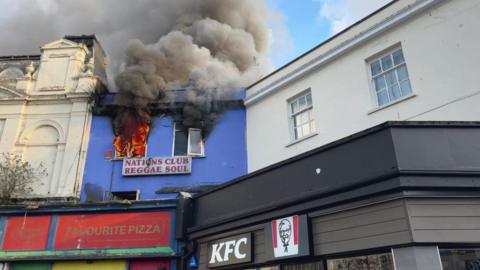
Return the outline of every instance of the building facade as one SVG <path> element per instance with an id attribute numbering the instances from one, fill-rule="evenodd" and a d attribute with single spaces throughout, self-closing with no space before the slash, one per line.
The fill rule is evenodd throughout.
<path id="1" fill-rule="evenodd" d="M 477 52 L 480 45 L 480 39 L 476 33 L 480 24 L 478 3 L 474 0 L 402 0 L 391 3 L 261 80 L 248 87 L 245 102 L 247 113 L 248 164 L 250 172 L 337 140 L 386 121 L 478 121 L 480 94 L 478 84 L 480 56 Z"/>
<path id="2" fill-rule="evenodd" d="M 153 112 L 149 132 L 145 141 L 145 151 L 144 155 L 135 159 L 119 157 L 113 142 L 115 137 L 112 114 L 115 110 L 114 101 L 114 94 L 106 97 L 96 108 L 94 113 L 89 143 L 81 197 L 81 201 L 99 201 L 115 199 L 146 200 L 169 198 L 175 198 L 179 192 L 189 192 L 196 193 L 246 174 L 247 170 L 245 131 L 245 110 L 241 102 L 242 96 L 234 97 L 220 102 L 228 108 L 220 113 L 208 134 L 202 128 L 183 128 L 181 119 L 171 109 L 161 112 Z M 180 97 L 184 94 L 183 90 L 173 91 L 175 96 Z M 176 106 L 182 108 L 184 101 L 180 99 Z M 136 162 L 143 162 L 149 160 L 155 164 L 144 163 L 137 165 Z M 165 164 L 156 164 L 160 162 Z"/>
<path id="3" fill-rule="evenodd" d="M 36 167 L 42 164 L 45 171 L 40 180 L 34 183 L 33 194 L 18 194 L 23 199 L 75 200 L 79 197 L 91 120 L 92 97 L 103 88 L 105 81 L 104 52 L 93 36 L 82 36 L 78 37 L 66 37 L 42 46 L 40 56 L 22 56 L 0 57 L 0 152 L 14 154 Z"/>
<path id="4" fill-rule="evenodd" d="M 240 178 L 215 189 L 193 197 L 193 221 L 188 230 L 189 238 L 193 243 L 188 260 L 200 269 L 261 269 L 390 270 L 465 270 L 478 269 L 480 257 L 480 235 L 478 229 L 480 194 L 478 175 L 480 171 L 480 149 L 477 145 L 480 129 L 479 122 L 387 122 Z"/>

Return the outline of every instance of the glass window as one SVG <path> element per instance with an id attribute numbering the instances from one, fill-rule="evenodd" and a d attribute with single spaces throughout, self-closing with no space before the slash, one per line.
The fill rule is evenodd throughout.
<path id="1" fill-rule="evenodd" d="M 323 261 L 318 261 L 320 262 L 306 263 L 302 263 L 287 265 L 282 265 L 282 270 L 324 270 L 324 266 Z"/>
<path id="2" fill-rule="evenodd" d="M 443 249 L 439 251 L 442 263 L 443 270 L 480 270 L 480 249 Z"/>
<path id="3" fill-rule="evenodd" d="M 393 257 L 391 253 L 384 253 L 386 254 L 381 254 L 355 257 L 343 258 L 327 260 L 328 270 L 373 270 L 371 269 L 380 270 L 394 270 Z"/>
<path id="4" fill-rule="evenodd" d="M 370 62 L 371 77 L 377 104 L 377 106 L 385 105 L 399 99 L 412 93 L 409 77 L 403 54 L 402 49 L 397 49 L 392 52 L 384 56 Z"/>
<path id="5" fill-rule="evenodd" d="M 315 125 L 313 115 L 313 106 L 312 97 L 310 91 L 290 101 L 290 117 L 292 133 L 292 140 L 294 141 L 302 138 L 312 134 L 315 132 Z"/>
<path id="6" fill-rule="evenodd" d="M 176 156 L 186 156 L 187 154 L 188 146 L 188 135 L 185 129 L 181 124 L 177 123 L 175 124 L 174 141 L 174 151 L 173 155 Z"/>
<path id="7" fill-rule="evenodd" d="M 174 149 L 174 156 L 204 156 L 204 143 L 201 129 L 191 128 L 187 129 L 182 125 L 180 123 L 176 123 L 175 126 Z"/>
<path id="8" fill-rule="evenodd" d="M 201 130 L 199 129 L 195 129 L 191 128 L 189 129 L 188 146 L 188 155 L 191 156 L 203 156 L 204 154 L 204 144 Z"/>

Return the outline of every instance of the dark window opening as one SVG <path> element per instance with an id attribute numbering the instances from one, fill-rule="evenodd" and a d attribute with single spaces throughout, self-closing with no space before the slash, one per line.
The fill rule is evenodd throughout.
<path id="1" fill-rule="evenodd" d="M 123 191 L 121 192 L 112 192 L 112 200 L 138 200 L 139 198 L 139 192 L 137 191 Z"/>

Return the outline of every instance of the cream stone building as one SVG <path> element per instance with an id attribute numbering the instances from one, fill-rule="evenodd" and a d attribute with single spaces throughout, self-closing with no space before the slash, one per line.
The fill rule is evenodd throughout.
<path id="1" fill-rule="evenodd" d="M 0 152 L 17 154 L 34 165 L 43 164 L 48 173 L 34 185 L 34 193 L 25 197 L 59 199 L 63 200 L 78 198 L 85 160 L 85 156 L 91 121 L 91 108 L 94 102 L 95 94 L 103 89 L 106 81 L 105 68 L 105 53 L 94 36 L 65 36 L 67 37 L 49 43 L 41 47 L 41 56 L 8 56 L 0 57 Z"/>
<path id="2" fill-rule="evenodd" d="M 245 102 L 247 113 L 247 142 L 249 171 L 254 171 L 340 139 L 386 121 L 478 121 L 480 117 L 480 34 L 480 6 L 478 0 L 398 0 L 391 3 L 261 80 L 248 87 Z"/>

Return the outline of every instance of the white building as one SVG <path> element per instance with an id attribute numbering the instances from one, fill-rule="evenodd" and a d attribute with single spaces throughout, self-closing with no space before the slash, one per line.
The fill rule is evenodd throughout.
<path id="1" fill-rule="evenodd" d="M 410 121 L 478 121 L 480 117 L 480 9 L 479 0 L 399 0 L 386 6 L 249 87 L 245 101 L 247 109 L 247 143 L 249 171 L 254 171 L 389 120 Z"/>
<path id="2" fill-rule="evenodd" d="M 85 155 L 91 120 L 90 108 L 93 101 L 92 96 L 103 84 L 106 78 L 105 71 L 104 53 L 94 36 L 68 36 L 63 39 L 56 40 L 41 47 L 41 56 L 10 56 L 0 57 L 0 152 L 17 154 L 22 156 L 25 161 L 30 161 L 34 166 L 42 162 L 48 174 L 35 184 L 34 193 L 26 197 L 71 198 L 77 198 L 79 194 L 80 182 L 82 178 Z"/>

